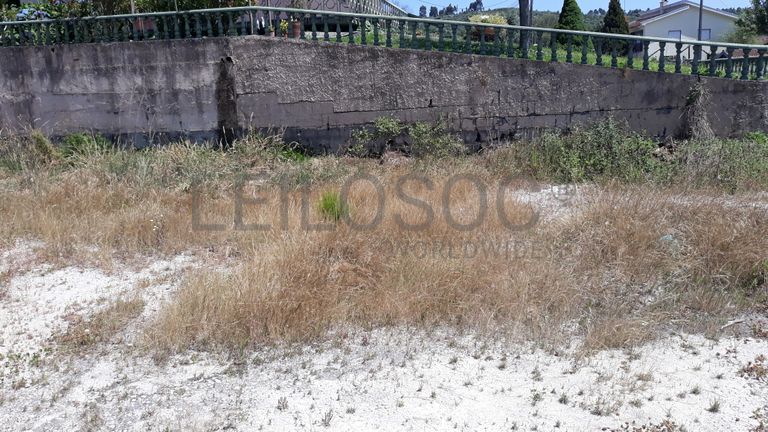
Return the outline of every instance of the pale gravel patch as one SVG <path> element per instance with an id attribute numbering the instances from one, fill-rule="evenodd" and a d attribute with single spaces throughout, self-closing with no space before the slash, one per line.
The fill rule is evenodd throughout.
<path id="1" fill-rule="evenodd" d="M 427 333 L 411 329 L 385 329 L 332 336 L 327 342 L 311 345 L 262 348 L 235 362 L 223 356 L 189 351 L 159 366 L 146 357 L 124 355 L 119 347 L 101 356 L 90 355 L 74 361 L 68 374 L 76 380 L 61 398 L 51 403 L 44 393 L 45 386 L 57 386 L 60 377 L 52 374 L 47 385 L 16 390 L 0 409 L 0 421 L 14 430 L 71 430 L 81 427 L 89 402 L 97 402 L 103 430 L 299 430 L 323 429 L 322 420 L 329 410 L 333 413 L 330 430 L 508 430 L 516 426 L 520 430 L 556 430 L 596 430 L 619 427 L 622 423 L 649 424 L 669 418 L 693 431 L 747 430 L 756 424 L 749 416 L 768 401 L 767 384 L 737 376 L 739 368 L 758 354 L 768 352 L 768 341 L 728 338 L 715 342 L 693 335 L 674 335 L 632 351 L 607 351 L 579 360 L 572 351 L 546 352 L 525 343 L 498 342 L 488 345 L 487 338 L 456 335 L 443 330 Z M 605 417 L 589 413 L 597 402 L 617 405 L 618 411 Z M 721 401 L 720 413 L 710 413 L 705 410 L 715 397 Z M 287 399 L 287 410 L 276 408 L 281 397 Z M 566 405 L 557 401 L 563 393 L 570 398 Z M 628 403 L 636 398 L 644 402 L 639 408 Z M 534 404 L 534 393 L 541 394 L 541 400 Z M 700 389 L 698 396 L 690 393 L 697 385 Z"/>

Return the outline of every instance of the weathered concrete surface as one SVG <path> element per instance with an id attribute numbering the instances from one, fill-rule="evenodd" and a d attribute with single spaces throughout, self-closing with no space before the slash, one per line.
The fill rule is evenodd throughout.
<path id="1" fill-rule="evenodd" d="M 579 122 L 589 122 L 611 116 L 627 120 L 632 128 L 656 135 L 673 135 L 680 132 L 686 95 L 696 77 L 658 73 L 442 53 L 292 41 L 254 36 L 250 37 L 71 45 L 51 47 L 1 48 L 0 127 L 10 130 L 33 126 L 55 136 L 83 129 L 134 140 L 137 144 L 186 136 L 197 139 L 227 136 L 249 127 L 285 129 L 288 136 L 319 150 L 333 150 L 348 139 L 351 130 L 386 115 L 409 121 L 444 121 L 471 143 L 503 138 L 519 138 L 549 128 L 564 128 Z M 752 130 L 768 130 L 768 87 L 762 83 L 702 77 L 713 95 L 709 115 L 717 135 L 729 136 Z"/>

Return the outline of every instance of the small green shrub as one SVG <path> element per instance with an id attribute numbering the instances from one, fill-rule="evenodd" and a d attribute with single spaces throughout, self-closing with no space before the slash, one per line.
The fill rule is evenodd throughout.
<path id="1" fill-rule="evenodd" d="M 571 182 L 588 181 L 608 177 L 628 181 L 637 181 L 664 177 L 664 164 L 653 156 L 657 147 L 656 143 L 642 135 L 629 131 L 626 125 L 613 119 L 609 119 L 585 128 L 578 127 L 566 134 L 547 133 L 533 142 L 527 158 L 532 172 L 539 177 L 547 177 L 562 182 Z"/>
<path id="2" fill-rule="evenodd" d="M 328 191 L 323 193 L 318 205 L 318 209 L 321 215 L 326 219 L 337 223 L 340 219 L 349 217 L 349 208 L 346 202 L 344 201 L 339 193 L 334 191 Z"/>
<path id="3" fill-rule="evenodd" d="M 760 131 L 754 131 L 745 133 L 743 139 L 748 141 L 752 141 L 760 145 L 768 145 L 768 134 Z"/>
<path id="4" fill-rule="evenodd" d="M 38 131 L 33 130 L 28 134 L 20 134 L 4 135 L 0 136 L 0 168 L 13 173 L 30 170 L 34 170 L 51 164 L 61 158 L 60 154 L 58 150 L 45 135 Z"/>
<path id="5" fill-rule="evenodd" d="M 403 124 L 396 119 L 389 117 L 381 117 L 376 119 L 374 123 L 374 129 L 377 136 L 390 137 L 394 137 L 402 133 L 405 128 Z"/>
<path id="6" fill-rule="evenodd" d="M 389 117 L 380 117 L 375 120 L 372 128 L 361 128 L 352 132 L 352 140 L 346 150 L 347 155 L 358 157 L 368 157 L 372 155 L 370 148 L 374 141 L 386 141 L 387 148 L 394 143 L 395 138 L 401 134 L 407 128 L 396 119 Z"/>
<path id="7" fill-rule="evenodd" d="M 376 141 L 385 141 L 387 149 L 396 144 L 395 139 L 401 135 L 405 135 L 405 140 L 408 144 L 408 152 L 415 157 L 434 158 L 441 158 L 451 156 L 457 156 L 465 153 L 466 149 L 461 140 L 456 136 L 449 133 L 442 121 L 435 124 L 423 123 L 417 123 L 406 125 L 395 119 L 387 117 L 380 117 L 374 123 L 373 128 L 353 131 L 352 136 L 352 142 L 347 149 L 347 154 L 354 156 L 362 157 L 371 155 L 369 148 Z"/>
<path id="8" fill-rule="evenodd" d="M 42 132 L 35 130 L 30 133 L 30 138 L 32 142 L 35 156 L 37 160 L 45 164 L 52 162 L 60 158 L 60 153 L 53 144 Z"/>
<path id="9" fill-rule="evenodd" d="M 80 157 L 86 157 L 112 149 L 111 143 L 102 136 L 83 133 L 76 133 L 66 136 L 63 140 L 60 147 L 60 152 L 63 158 L 68 159 L 74 159 Z"/>
<path id="10" fill-rule="evenodd" d="M 730 191 L 761 188 L 768 186 L 768 138 L 764 133 L 756 132 L 748 134 L 740 140 L 730 139 L 693 140 L 682 143 L 677 150 L 677 162 L 680 175 L 689 182 L 699 186 L 713 186 L 726 189 Z"/>
<path id="11" fill-rule="evenodd" d="M 285 143 L 281 134 L 263 134 L 254 131 L 235 141 L 230 151 L 240 159 L 244 159 L 254 162 L 268 160 L 274 160 L 286 162 L 305 162 L 309 157 L 303 153 L 296 142 Z"/>
<path id="12" fill-rule="evenodd" d="M 410 147 L 410 151 L 412 155 L 417 157 L 440 158 L 463 155 L 467 150 L 461 139 L 447 131 L 443 122 L 435 124 L 417 123 L 409 126 L 408 130 L 411 140 Z"/>

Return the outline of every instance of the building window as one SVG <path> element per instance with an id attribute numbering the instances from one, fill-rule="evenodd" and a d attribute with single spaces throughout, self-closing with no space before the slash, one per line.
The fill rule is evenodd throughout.
<path id="1" fill-rule="evenodd" d="M 671 30 L 669 31 L 668 32 L 668 36 L 666 37 L 673 39 L 681 40 L 682 33 L 681 30 Z"/>
<path id="2" fill-rule="evenodd" d="M 701 29 L 701 40 L 711 40 L 711 29 Z"/>

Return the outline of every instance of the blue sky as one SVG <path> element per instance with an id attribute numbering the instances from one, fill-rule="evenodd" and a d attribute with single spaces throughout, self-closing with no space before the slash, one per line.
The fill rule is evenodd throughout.
<path id="1" fill-rule="evenodd" d="M 418 12 L 419 7 L 423 4 L 428 8 L 433 5 L 440 7 L 444 7 L 449 3 L 458 4 L 459 8 L 463 9 L 469 4 L 471 0 L 401 0 L 396 0 L 396 3 L 407 6 L 413 13 Z M 704 0 L 705 5 L 716 8 L 735 7 L 742 7 L 749 6 L 749 0 Z M 657 7 L 659 2 L 655 0 L 621 0 L 625 10 L 634 9 L 643 9 Z M 541 10 L 559 11 L 562 5 L 562 0 L 534 0 L 534 9 Z M 578 0 L 579 5 L 584 12 L 602 7 L 604 9 L 608 8 L 609 0 Z M 514 7 L 518 4 L 516 0 L 483 0 L 485 8 Z M 676 0 L 670 0 L 671 3 Z"/>

